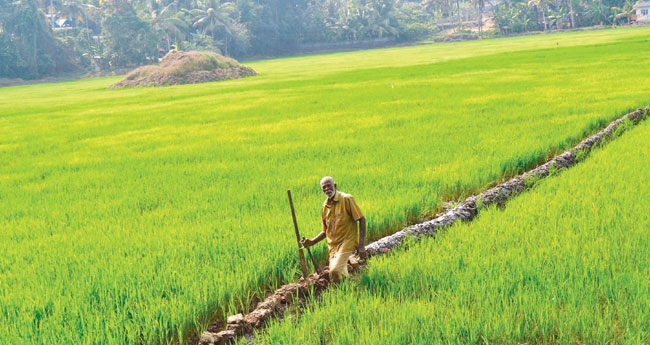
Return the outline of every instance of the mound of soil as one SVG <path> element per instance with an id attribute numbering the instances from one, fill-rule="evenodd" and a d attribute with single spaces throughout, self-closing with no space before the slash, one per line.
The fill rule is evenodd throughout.
<path id="1" fill-rule="evenodd" d="M 191 52 L 173 51 L 163 57 L 159 65 L 150 65 L 139 67 L 131 72 L 121 81 L 108 87 L 112 89 L 189 84 L 235 79 L 257 75 L 252 68 L 240 65 L 236 60 L 211 52 L 189 51 Z"/>

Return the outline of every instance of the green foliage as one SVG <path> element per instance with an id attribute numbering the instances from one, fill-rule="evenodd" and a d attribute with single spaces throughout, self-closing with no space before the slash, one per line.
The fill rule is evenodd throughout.
<path id="1" fill-rule="evenodd" d="M 353 194 L 367 218 L 370 240 L 405 226 L 410 215 L 422 215 L 453 195 L 473 193 L 502 179 L 509 170 L 537 162 L 549 152 L 566 149 L 596 124 L 606 123 L 628 110 L 648 103 L 650 77 L 639 72 L 650 58 L 647 40 L 650 26 L 387 49 L 247 62 L 260 76 L 233 81 L 158 88 L 105 90 L 121 77 L 2 88 L 0 104 L 0 170 L 0 344 L 161 344 L 205 328 L 209 319 L 235 311 L 271 285 L 297 278 L 298 266 L 286 190 L 291 188 L 302 235 L 315 235 L 320 229 L 318 219 L 323 198 L 318 182 L 323 175 L 335 176 L 340 189 Z M 454 257 L 429 253 L 418 258 L 443 258 L 435 284 L 459 284 L 475 273 L 472 256 Z M 476 314 L 459 306 L 446 304 L 442 314 L 461 333 L 463 317 Z M 369 276 L 378 294 L 395 296 L 388 270 Z M 452 240 L 445 254 L 492 253 L 493 247 L 460 247 Z M 524 272 L 532 280 L 510 279 L 505 291 L 534 287 L 535 273 Z M 396 320 L 350 307 L 350 311 L 378 319 L 378 330 Z M 630 199 L 620 198 L 610 203 L 603 199 L 583 205 L 610 213 L 601 204 L 624 204 Z M 433 276 L 401 261 L 402 275 Z M 438 325 L 414 313 L 411 326 Z M 474 303 L 482 302 L 468 293 L 481 282 L 475 282 L 459 295 Z M 313 249 L 322 263 L 327 253 L 323 245 Z M 517 226 L 501 224 L 492 229 L 498 234 Z M 530 320 L 536 311 L 526 308 L 520 317 Z M 334 337 L 345 334 L 331 330 L 316 335 Z M 476 322 L 469 322 L 465 331 L 476 330 Z M 388 309 L 402 305 L 381 301 Z M 533 234 L 539 223 L 522 233 Z M 433 285 L 426 288 L 447 297 Z M 415 278 L 399 275 L 405 282 Z M 637 230 L 649 228 L 642 222 Z"/>
<path id="2" fill-rule="evenodd" d="M 537 188 L 512 200 L 505 210 L 489 207 L 474 223 L 457 225 L 431 239 L 424 240 L 388 257 L 373 258 L 361 276 L 325 293 L 321 301 L 310 303 L 295 321 L 274 322 L 257 342 L 261 344 L 532 344 L 646 344 L 650 342 L 650 215 L 647 210 L 650 199 L 647 187 L 650 125 L 647 121 L 592 155 L 583 163 L 559 175 L 540 182 Z"/>
<path id="3" fill-rule="evenodd" d="M 20 76 L 18 71 L 19 57 L 19 52 L 16 46 L 14 39 L 9 35 L 1 32 L 0 37 L 0 77 L 11 78 L 15 78 Z"/>
<path id="4" fill-rule="evenodd" d="M 155 39 L 150 24 L 144 21 L 138 17 L 131 3 L 127 0 L 107 0 L 105 15 L 102 20 L 105 48 L 104 53 L 104 57 L 110 66 L 116 68 L 140 65 L 157 61 L 157 53 L 155 49 Z"/>
<path id="5" fill-rule="evenodd" d="M 27 79 L 33 79 L 49 75 L 57 71 L 65 72 L 74 69 L 74 65 L 70 61 L 58 41 L 54 37 L 48 27 L 44 15 L 38 8 L 36 0 L 22 0 L 14 2 L 3 4 L 0 13 L 0 20 L 2 47 L 0 51 L 0 77 L 21 77 Z"/>
<path id="6" fill-rule="evenodd" d="M 86 28 L 83 28 L 79 30 L 77 35 L 73 38 L 74 42 L 74 49 L 76 49 L 81 53 L 78 54 L 79 64 L 88 70 L 92 70 L 94 66 L 95 62 L 94 61 L 96 56 L 99 56 L 100 53 L 96 44 L 95 40 L 92 38 L 93 34 L 91 30 Z"/>
<path id="7" fill-rule="evenodd" d="M 209 35 L 201 33 L 197 33 L 195 34 L 191 34 L 190 42 L 183 42 L 181 45 L 181 50 L 190 51 L 194 50 L 197 51 L 211 51 L 221 53 L 217 46 L 220 45 L 220 42 L 215 42 Z"/>
<path id="8" fill-rule="evenodd" d="M 458 22 L 457 33 L 471 33 L 482 22 L 477 37 L 493 37 L 497 32 L 505 34 L 541 30 L 565 29 L 598 24 L 611 25 L 628 22 L 636 9 L 629 0 L 500 0 L 494 11 L 487 11 L 485 0 L 440 1 L 436 0 L 411 1 L 391 0 L 328 0 L 318 1 L 286 0 L 238 0 L 232 1 L 210 0 L 199 1 L 193 0 L 58 0 L 54 1 L 22 0 L 15 2 L 0 0 L 0 33 L 4 22 L 12 22 L 22 25 L 21 34 L 14 34 L 9 46 L 1 52 L 0 70 L 11 71 L 12 75 L 34 78 L 69 71 L 74 67 L 71 60 L 92 71 L 137 66 L 154 62 L 173 49 L 215 51 L 239 59 L 255 56 L 286 55 L 316 50 L 360 48 L 424 39 Z M 53 14 L 55 19 L 70 19 L 72 27 L 56 28 L 54 22 L 45 23 L 43 13 Z M 51 39 L 53 28 L 58 37 L 65 37 L 67 43 L 75 43 L 64 47 Z M 497 28 L 485 31 L 484 24 L 491 14 Z M 475 24 L 460 24 L 460 17 L 469 17 Z M 40 38 L 36 44 L 28 38 L 33 33 Z M 41 47 L 41 52 L 33 54 L 35 47 Z M 18 14 L 11 12 L 18 7 Z M 79 35 L 85 29 L 85 37 Z"/>
<path id="9" fill-rule="evenodd" d="M 536 174 L 534 174 L 526 177 L 523 182 L 526 189 L 529 189 L 533 187 L 540 179 L 540 177 Z"/>
<path id="10" fill-rule="evenodd" d="M 400 25 L 398 26 L 400 39 L 407 41 L 420 39 L 435 31 L 436 26 L 432 18 L 419 3 L 410 2 L 401 3 L 401 10 L 398 16 Z"/>
<path id="11" fill-rule="evenodd" d="M 628 24 L 635 10 L 630 0 L 532 0 L 528 1 L 518 0 L 507 0 L 499 3 L 494 12 L 494 20 L 500 32 L 505 34 L 532 31 L 541 31 L 567 29 L 583 26 L 604 25 L 613 25 L 619 20 L 625 18 Z"/>

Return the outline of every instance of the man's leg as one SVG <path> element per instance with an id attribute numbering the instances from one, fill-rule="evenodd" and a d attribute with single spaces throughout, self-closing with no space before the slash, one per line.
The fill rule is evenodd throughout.
<path id="1" fill-rule="evenodd" d="M 343 278 L 348 276 L 347 263 L 348 259 L 354 252 L 342 252 L 339 250 L 334 256 L 330 258 L 329 267 L 330 268 L 329 272 L 330 280 L 335 283 L 340 282 Z"/>

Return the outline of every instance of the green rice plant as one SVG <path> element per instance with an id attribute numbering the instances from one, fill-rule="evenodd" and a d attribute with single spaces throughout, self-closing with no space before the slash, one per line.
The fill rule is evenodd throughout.
<path id="1" fill-rule="evenodd" d="M 0 344 L 128 344 L 181 342 L 214 320 L 240 310 L 268 288 L 296 278 L 298 269 L 286 191 L 291 188 L 302 234 L 308 237 L 320 231 L 318 216 L 323 197 L 317 182 L 323 175 L 334 175 L 341 190 L 354 194 L 368 220 L 371 240 L 439 210 L 441 202 L 474 193 L 543 160 L 551 152 L 558 152 L 629 110 L 649 103 L 650 77 L 640 73 L 650 55 L 648 28 L 640 27 L 364 51 L 249 62 L 260 76 L 224 82 L 157 88 L 107 90 L 119 77 L 0 88 L 0 259 Z M 314 253 L 323 263 L 327 252 L 322 245 Z"/>
<path id="2" fill-rule="evenodd" d="M 647 210 L 650 198 L 647 187 L 650 123 L 646 122 L 605 147 L 597 149 L 581 164 L 539 182 L 536 188 L 511 200 L 505 209 L 490 206 L 471 224 L 458 224 L 439 234 L 436 239 L 426 239 L 388 258 L 374 257 L 361 275 L 324 294 L 322 300 L 312 302 L 300 316 L 292 321 L 274 322 L 260 337 L 259 344 L 408 344 L 646 344 L 650 343 L 650 216 Z"/>

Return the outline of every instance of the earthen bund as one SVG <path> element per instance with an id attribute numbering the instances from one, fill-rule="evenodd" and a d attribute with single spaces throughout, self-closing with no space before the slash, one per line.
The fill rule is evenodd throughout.
<path id="1" fill-rule="evenodd" d="M 582 141 L 574 147 L 556 156 L 545 163 L 529 171 L 508 180 L 477 195 L 469 197 L 453 208 L 428 221 L 409 226 L 395 233 L 368 244 L 366 248 L 369 256 L 381 255 L 389 252 L 398 247 L 407 239 L 417 240 L 424 236 L 435 236 L 438 230 L 450 226 L 458 221 L 472 221 L 482 208 L 495 204 L 504 205 L 506 201 L 518 194 L 531 188 L 538 181 L 552 174 L 573 166 L 582 159 L 588 156 L 594 146 L 606 143 L 613 133 L 627 119 L 633 124 L 637 124 L 642 120 L 650 116 L 650 105 L 642 109 L 638 109 L 619 118 L 597 133 Z M 262 301 L 247 315 L 239 314 L 229 316 L 224 324 L 212 324 L 202 335 L 200 339 L 196 339 L 191 343 L 200 345 L 217 344 L 225 344 L 244 335 L 252 335 L 254 331 L 259 331 L 268 319 L 300 304 L 304 304 L 307 298 L 318 294 L 329 287 L 328 267 L 325 267 L 305 278 L 301 278 L 296 282 L 281 286 Z M 353 274 L 366 264 L 358 255 L 353 255 L 348 261 L 348 268 Z"/>

